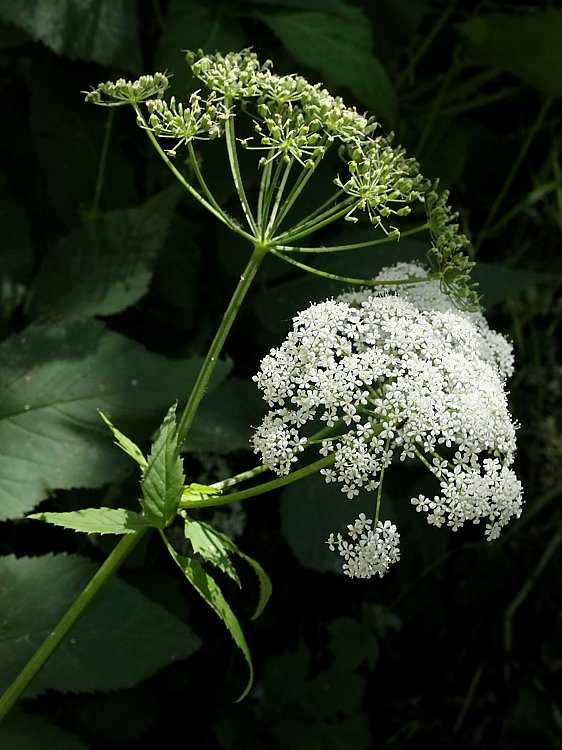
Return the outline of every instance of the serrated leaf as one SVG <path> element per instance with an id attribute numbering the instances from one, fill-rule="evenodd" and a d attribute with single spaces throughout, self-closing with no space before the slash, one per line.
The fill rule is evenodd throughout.
<path id="1" fill-rule="evenodd" d="M 226 545 L 223 538 L 226 537 L 215 529 L 209 524 L 195 520 L 187 516 L 184 522 L 184 532 L 185 536 L 191 543 L 194 553 L 201 555 L 206 561 L 211 563 L 217 567 L 234 581 L 241 588 L 241 582 L 234 566 L 229 556 L 231 548 Z"/>
<path id="2" fill-rule="evenodd" d="M 361 9 L 345 5 L 345 10 L 337 13 L 310 11 L 283 11 L 275 13 L 257 14 L 261 21 L 268 25 L 289 51 L 301 64 L 318 69 L 327 84 L 348 86 L 358 98 L 366 104 L 374 115 L 387 120 L 390 125 L 396 117 L 396 98 L 387 72 L 372 51 L 372 38 L 370 21 Z"/>
<path id="3" fill-rule="evenodd" d="M 259 602 L 251 619 L 256 619 L 263 611 L 271 595 L 272 588 L 271 581 L 262 567 L 258 562 L 240 550 L 233 540 L 227 535 L 219 531 L 209 524 L 192 519 L 188 516 L 185 520 L 184 533 L 191 543 L 195 552 L 230 576 L 240 587 L 240 581 L 228 554 L 235 554 L 242 558 L 253 570 L 259 580 Z"/>
<path id="4" fill-rule="evenodd" d="M 27 518 L 43 521 L 55 525 L 81 532 L 103 534 L 124 534 L 133 533 L 150 525 L 146 519 L 140 514 L 130 510 L 118 508 L 89 508 L 67 512 L 42 512 L 29 515 Z"/>
<path id="5" fill-rule="evenodd" d="M 183 490 L 185 478 L 183 468 L 183 462 L 179 454 L 178 435 L 178 427 L 176 419 L 176 413 L 177 403 L 168 410 L 151 450 L 141 483 L 143 497 L 141 503 L 146 517 L 150 524 L 160 528 L 164 528 L 171 524 L 175 517 Z"/>
<path id="6" fill-rule="evenodd" d="M 199 648 L 200 640 L 183 622 L 135 588 L 116 578 L 111 581 L 92 603 L 70 633 L 31 683 L 25 695 L 32 697 L 50 689 L 68 692 L 86 692 L 118 690 L 132 686 L 174 661 L 187 658 Z M 62 554 L 28 558 L 0 557 L 0 610 L 3 614 L 0 626 L 0 693 L 7 688 L 98 569 L 96 565 L 79 556 Z"/>
<path id="7" fill-rule="evenodd" d="M 69 232 L 46 256 L 30 288 L 26 311 L 30 319 L 74 315 L 111 315 L 121 312 L 136 302 L 146 293 L 158 255 L 163 245 L 179 193 L 175 188 L 157 195 L 135 209 L 109 212 Z"/>
<path id="8" fill-rule="evenodd" d="M 139 344 L 119 334 L 108 331 L 98 320 L 68 320 L 58 323 L 34 325 L 0 343 L 0 520 L 23 517 L 53 490 L 80 487 L 99 487 L 128 470 L 131 462 L 114 445 L 109 433 L 99 417 L 99 409 L 139 442 L 149 439 L 158 415 L 174 400 L 185 398 L 200 369 L 201 359 L 170 360 L 147 351 Z M 221 361 L 215 371 L 212 386 L 228 372 L 228 365 Z"/>
<path id="9" fill-rule="evenodd" d="M 55 52 L 72 60 L 78 59 L 94 61 L 103 65 L 114 66 L 134 71 L 139 70 L 141 61 L 138 27 L 135 5 L 125 0 L 35 0 L 31 3 L 22 3 L 18 0 L 3 0 L 0 6 L 0 16 L 5 20 L 23 29 L 35 40 L 43 42 Z"/>
<path id="10" fill-rule="evenodd" d="M 115 427 L 104 413 L 100 411 L 99 413 L 104 422 L 108 425 L 114 436 L 116 445 L 117 445 L 138 464 L 141 468 L 145 469 L 147 465 L 147 460 L 139 447 L 130 439 L 122 433 Z"/>
<path id="11" fill-rule="evenodd" d="M 243 692 L 236 701 L 241 701 L 249 692 L 253 683 L 253 667 L 250 653 L 242 629 L 237 619 L 214 579 L 206 572 L 201 564 L 195 559 L 181 555 L 175 551 L 171 545 L 166 541 L 167 547 L 172 557 L 191 584 L 220 618 L 227 628 L 247 663 L 250 672 L 247 684 Z"/>
<path id="12" fill-rule="evenodd" d="M 475 58 L 502 71 L 508 71 L 548 94 L 556 96 L 562 95 L 562 10 L 554 8 L 515 14 L 483 14 L 456 26 L 459 31 L 470 54 Z"/>

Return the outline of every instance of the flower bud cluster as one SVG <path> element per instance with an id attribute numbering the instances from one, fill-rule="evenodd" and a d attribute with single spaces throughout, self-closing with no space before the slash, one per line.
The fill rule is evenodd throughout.
<path id="1" fill-rule="evenodd" d="M 168 77 L 162 73 L 156 73 L 152 75 L 144 75 L 134 81 L 127 81 L 121 78 L 114 82 L 101 83 L 93 90 L 87 93 L 85 100 L 90 103 L 107 106 L 118 106 L 128 104 L 135 106 L 148 99 L 161 98 L 169 85 Z"/>
<path id="2" fill-rule="evenodd" d="M 253 446 L 265 464 L 280 475 L 288 473 L 307 443 L 300 428 L 317 419 L 333 431 L 321 441 L 320 454 L 333 458 L 331 466 L 322 470 L 327 482 L 336 481 L 350 500 L 362 489 L 377 490 L 385 471 L 394 461 L 416 458 L 433 474 L 440 489 L 431 499 L 420 496 L 411 500 L 418 510 L 426 510 L 428 523 L 458 529 L 467 521 L 486 523 L 486 538 L 496 538 L 502 526 L 521 512 L 522 489 L 511 467 L 515 456 L 515 427 L 508 409 L 505 380 L 512 371 L 511 345 L 499 334 L 491 331 L 482 315 L 457 311 L 433 281 L 396 285 L 396 277 L 429 278 L 422 266 L 402 264 L 379 274 L 399 294 L 374 294 L 369 290 L 345 294 L 312 306 L 296 315 L 286 341 L 264 358 L 255 379 L 271 409 L 252 437 Z M 380 549 L 384 539 L 377 516 L 374 528 L 358 546 L 333 535 L 330 543 L 353 559 L 360 555 L 362 566 L 345 568 L 349 575 L 380 573 L 386 569 Z"/>
<path id="3" fill-rule="evenodd" d="M 147 125 L 141 117 L 138 121 L 141 127 L 149 127 L 157 137 L 172 138 L 177 141 L 175 148 L 168 152 L 174 155 L 178 147 L 193 140 L 211 140 L 222 135 L 221 123 L 230 116 L 222 101 L 216 101 L 213 93 L 204 101 L 196 91 L 190 95 L 188 106 L 178 101 L 172 96 L 169 102 L 161 99 L 149 100 L 146 104 L 149 114 Z"/>
<path id="4" fill-rule="evenodd" d="M 400 148 L 393 148 L 390 144 L 391 138 L 382 136 L 349 147 L 350 159 L 348 165 L 350 176 L 344 183 L 339 177 L 334 182 L 346 193 L 357 198 L 345 218 L 350 221 L 357 221 L 356 210 L 367 211 L 372 224 L 387 230 L 382 220 L 393 214 L 397 216 L 407 216 L 411 210 L 410 204 L 419 199 L 428 186 L 428 181 L 421 176 L 417 162 L 411 158 L 406 158 L 404 150 Z"/>

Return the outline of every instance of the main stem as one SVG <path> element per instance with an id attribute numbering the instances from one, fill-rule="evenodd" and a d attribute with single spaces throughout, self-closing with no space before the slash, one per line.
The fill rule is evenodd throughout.
<path id="1" fill-rule="evenodd" d="M 267 246 L 256 244 L 248 263 L 242 274 L 221 322 L 209 349 L 179 423 L 178 430 L 178 445 L 182 445 L 186 438 L 194 419 L 199 406 L 203 398 L 224 343 L 235 319 L 245 296 L 263 259 L 268 251 Z"/>
<path id="2" fill-rule="evenodd" d="M 121 565 L 143 537 L 150 527 L 146 527 L 132 534 L 124 535 L 99 569 L 31 658 L 10 686 L 0 698 L 0 722 L 4 718 L 73 627 L 86 610 L 93 600 L 113 577 Z"/>

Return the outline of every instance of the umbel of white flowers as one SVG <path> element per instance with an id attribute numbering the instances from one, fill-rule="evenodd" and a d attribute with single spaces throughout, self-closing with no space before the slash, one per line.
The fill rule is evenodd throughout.
<path id="1" fill-rule="evenodd" d="M 485 523 L 485 537 L 494 540 L 511 517 L 521 515 L 522 487 L 511 467 L 514 459 L 516 426 L 509 414 L 505 384 L 513 369 L 512 345 L 500 334 L 491 330 L 483 314 L 459 311 L 441 291 L 437 280 L 393 286 L 393 280 L 427 277 L 428 272 L 422 265 L 401 263 L 382 270 L 377 278 L 389 284 L 376 289 L 342 294 L 336 298 L 315 304 L 293 317 L 293 327 L 283 344 L 263 358 L 259 372 L 254 378 L 271 409 L 253 435 L 253 447 L 268 467 L 280 475 L 288 474 L 308 442 L 300 428 L 317 419 L 328 428 L 320 442 L 320 454 L 334 458 L 330 466 L 321 470 L 327 482 L 338 482 L 347 498 L 353 498 L 363 488 L 376 494 L 374 520 L 362 514 L 342 533 L 332 534 L 326 542 L 344 558 L 343 572 L 358 579 L 384 574 L 399 557 L 399 534 L 394 523 L 380 520 L 382 482 L 386 470 L 395 460 L 418 459 L 435 477 L 439 491 L 431 497 L 419 495 L 410 499 L 417 511 L 427 512 L 427 522 L 438 527 L 447 524 L 455 531 L 468 521 Z"/>

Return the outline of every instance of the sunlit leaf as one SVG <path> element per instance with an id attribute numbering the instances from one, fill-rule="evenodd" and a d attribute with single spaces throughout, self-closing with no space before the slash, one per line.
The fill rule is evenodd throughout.
<path id="1" fill-rule="evenodd" d="M 176 419 L 176 404 L 168 410 L 151 449 L 141 483 L 143 497 L 141 501 L 144 512 L 148 521 L 153 525 L 159 528 L 165 528 L 174 520 L 184 484 L 183 462 L 179 454 L 178 435 L 178 427 Z"/>
<path id="2" fill-rule="evenodd" d="M 101 534 L 124 534 L 133 533 L 150 525 L 143 516 L 130 510 L 118 508 L 105 508 L 89 508 L 67 512 L 42 512 L 28 515 L 27 518 L 43 521 L 55 525 L 81 532 Z"/>

